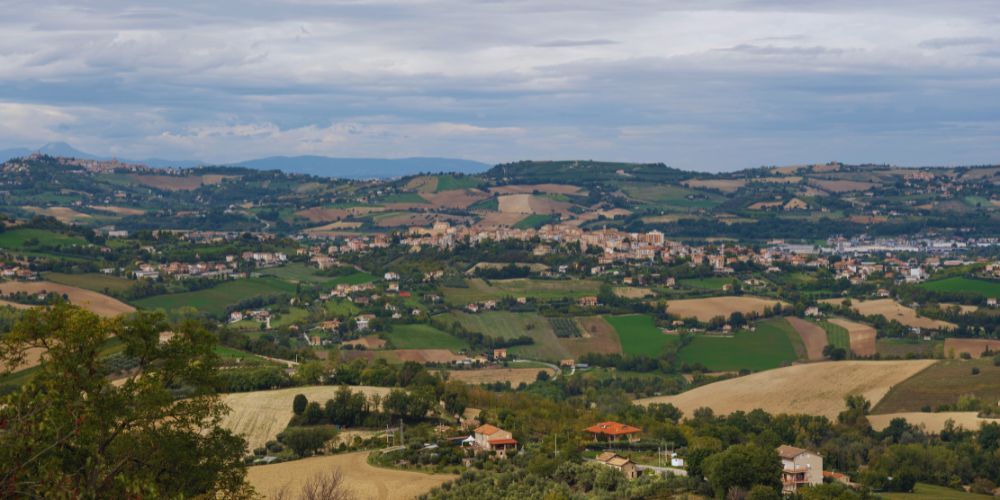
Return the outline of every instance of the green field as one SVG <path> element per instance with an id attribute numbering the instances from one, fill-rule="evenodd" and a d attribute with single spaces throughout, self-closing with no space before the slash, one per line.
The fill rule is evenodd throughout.
<path id="1" fill-rule="evenodd" d="M 792 337 L 799 337 L 793 328 L 783 319 L 778 318 L 758 322 L 754 332 L 746 331 L 738 331 L 731 337 L 721 337 L 701 335 L 695 336 L 693 340 L 678 353 L 680 361 L 691 364 L 700 363 L 714 371 L 736 371 L 742 369 L 748 369 L 756 371 L 776 368 L 792 362 L 797 359 Z"/>
<path id="2" fill-rule="evenodd" d="M 99 292 L 111 291 L 112 292 L 121 292 L 127 290 L 134 282 L 123 278 L 96 273 L 71 274 L 51 272 L 42 274 L 44 279 L 57 283 L 68 285 Z"/>
<path id="3" fill-rule="evenodd" d="M 710 209 L 721 203 L 725 198 L 719 195 L 673 185 L 653 183 L 623 183 L 621 186 L 630 199 L 637 201 L 643 204 L 661 208 L 687 209 L 700 208 Z"/>
<path id="4" fill-rule="evenodd" d="M 324 276 L 318 273 L 318 268 L 302 263 L 291 263 L 286 265 L 267 269 L 260 272 L 261 276 L 273 276 L 291 282 L 295 283 L 299 282 L 329 285 L 334 285 L 343 283 L 348 284 L 357 284 L 370 282 L 375 280 L 375 276 L 367 273 L 355 272 L 340 276 Z"/>
<path id="5" fill-rule="evenodd" d="M 908 339 L 883 338 L 877 340 L 877 352 L 882 356 L 891 356 L 904 358 L 908 355 L 913 355 L 928 356 L 932 355 L 937 348 L 941 347 L 943 353 L 943 341 L 939 340 L 928 341 Z"/>
<path id="6" fill-rule="evenodd" d="M 512 226 L 516 229 L 536 229 L 546 224 L 552 223 L 557 220 L 556 215 L 546 214 L 534 214 L 528 216 Z"/>
<path id="7" fill-rule="evenodd" d="M 48 246 L 59 245 L 84 245 L 88 242 L 81 237 L 68 235 L 47 230 L 30 228 L 19 228 L 0 233 L 0 248 L 11 249 L 24 249 L 26 243 L 30 240 L 37 240 L 39 244 Z"/>
<path id="8" fill-rule="evenodd" d="M 443 314 L 435 317 L 449 324 L 457 320 L 466 330 L 477 332 L 496 337 L 513 338 L 528 335 L 534 340 L 534 344 L 525 346 L 518 346 L 511 348 L 510 352 L 525 358 L 555 361 L 571 357 L 555 335 L 547 318 L 541 316 L 535 313 L 517 313 L 496 311 L 474 314 L 455 312 Z"/>
<path id="9" fill-rule="evenodd" d="M 325 303 L 324 307 L 327 312 L 332 315 L 345 317 L 357 314 L 361 310 L 351 302 L 346 300 L 330 300 Z"/>
<path id="10" fill-rule="evenodd" d="M 296 288 L 294 284 L 272 277 L 263 277 L 226 281 L 212 288 L 196 291 L 162 295 L 142 299 L 132 302 L 134 306 L 145 309 L 162 309 L 169 312 L 184 307 L 192 307 L 206 313 L 220 315 L 225 312 L 226 307 L 255 296 L 283 293 L 294 293 Z"/>
<path id="11" fill-rule="evenodd" d="M 952 277 L 945 279 L 925 282 L 920 286 L 928 290 L 942 292 L 973 292 L 988 297 L 1000 297 L 1000 281 L 991 281 L 961 277 Z"/>
<path id="12" fill-rule="evenodd" d="M 721 290 L 725 284 L 733 284 L 734 280 L 732 278 L 720 277 L 711 277 L 707 278 L 695 278 L 678 280 L 678 284 L 685 287 L 706 290 Z"/>
<path id="13" fill-rule="evenodd" d="M 848 330 L 841 326 L 824 321 L 817 323 L 826 331 L 827 337 L 827 343 L 835 347 L 842 348 L 850 352 L 850 338 Z"/>
<path id="14" fill-rule="evenodd" d="M 605 320 L 612 325 L 618 334 L 624 354 L 641 355 L 652 357 L 657 357 L 667 344 L 677 342 L 678 337 L 664 334 L 653 322 L 652 316 L 644 315 L 627 315 L 623 316 L 604 316 Z"/>
<path id="15" fill-rule="evenodd" d="M 473 188 L 477 187 L 482 180 L 478 177 L 470 176 L 439 175 L 437 178 L 437 186 L 435 192 L 439 192 L 451 190 Z"/>
<path id="16" fill-rule="evenodd" d="M 429 204 L 428 201 L 417 193 L 413 192 L 405 192 L 403 193 L 398 193 L 386 196 L 379 201 L 383 203 L 396 203 L 419 204 Z"/>
<path id="17" fill-rule="evenodd" d="M 396 348 L 401 349 L 447 349 L 456 351 L 468 348 L 468 344 L 464 341 L 439 330 L 429 325 L 421 324 L 400 324 L 393 326 L 392 331 L 381 334 Z"/>
<path id="18" fill-rule="evenodd" d="M 492 280 L 488 281 L 476 278 L 467 280 L 468 288 L 450 288 L 446 287 L 442 289 L 447 302 L 454 305 L 462 305 L 467 303 L 493 299 L 500 299 L 508 296 L 515 297 L 521 296 L 548 300 L 563 298 L 575 298 L 587 295 L 596 295 L 600 286 L 599 282 L 590 280 L 547 280 L 525 279 Z"/>
<path id="19" fill-rule="evenodd" d="M 330 281 L 329 284 L 333 285 L 344 284 L 353 285 L 365 283 L 369 283 L 375 281 L 376 277 L 366 272 L 354 272 L 356 273 L 337 277 Z"/>
<path id="20" fill-rule="evenodd" d="M 941 405 L 947 404 L 954 405 L 962 395 L 973 395 L 989 404 L 993 404 L 1000 399 L 1000 367 L 994 366 L 990 358 L 978 358 L 970 360 L 945 360 L 938 362 L 901 383 L 893 386 L 884 398 L 872 409 L 872 413 L 890 413 L 912 411 L 921 411 L 923 407 L 928 406 L 934 409 Z M 973 367 L 979 368 L 980 373 L 976 375 L 971 374 Z"/>
<path id="21" fill-rule="evenodd" d="M 964 500 L 988 499 L 993 498 L 993 496 L 970 493 L 950 488 L 922 483 L 917 483 L 912 493 L 881 493 L 880 497 L 890 500 Z"/>

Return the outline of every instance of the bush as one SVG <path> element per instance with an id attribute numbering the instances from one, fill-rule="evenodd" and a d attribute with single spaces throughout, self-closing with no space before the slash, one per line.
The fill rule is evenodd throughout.
<path id="1" fill-rule="evenodd" d="M 321 427 L 311 427 L 307 428 L 297 427 L 287 429 L 278 435 L 279 441 L 287 446 L 300 457 L 308 456 L 324 446 L 327 441 L 331 439 L 336 435 L 335 431 L 329 428 Z"/>
<path id="2" fill-rule="evenodd" d="M 971 370 L 971 374 L 974 375 L 978 375 L 980 372 L 980 368 L 976 367 L 973 367 Z"/>
<path id="3" fill-rule="evenodd" d="M 298 394 L 294 397 L 293 404 L 293 413 L 296 415 L 302 415 L 305 411 L 307 407 L 308 403 L 306 396 L 302 394 Z"/>

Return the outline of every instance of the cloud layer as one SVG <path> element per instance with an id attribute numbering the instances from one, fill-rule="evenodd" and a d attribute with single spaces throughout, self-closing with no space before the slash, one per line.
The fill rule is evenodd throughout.
<path id="1" fill-rule="evenodd" d="M 0 22 L 0 148 L 65 141 L 95 153 L 134 157 L 196 158 L 222 162 L 276 154 L 322 154 L 336 156 L 454 156 L 493 162 L 530 158 L 583 158 L 658 161 L 689 169 L 720 170 L 768 164 L 837 160 L 911 164 L 974 164 L 1000 161 L 1000 12 L 992 1 L 718 1 L 586 0 L 514 1 L 402 0 L 176 1 L 157 6 L 127 1 L 7 1 Z"/>

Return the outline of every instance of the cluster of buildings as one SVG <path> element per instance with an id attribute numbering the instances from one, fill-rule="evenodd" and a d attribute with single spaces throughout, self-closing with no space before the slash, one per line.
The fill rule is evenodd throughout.
<path id="1" fill-rule="evenodd" d="M 0 277 L 11 280 L 33 281 L 38 279 L 38 273 L 20 264 L 9 264 L 5 263 L 0 265 Z"/>

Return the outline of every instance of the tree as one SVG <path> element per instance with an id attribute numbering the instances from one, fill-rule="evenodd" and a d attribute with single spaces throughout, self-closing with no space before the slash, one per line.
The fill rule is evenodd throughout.
<path id="1" fill-rule="evenodd" d="M 32 379 L 17 390 L 0 399 L 0 464 L 0 497 L 27 497 L 121 498 L 130 497 L 245 497 L 249 494 L 242 457 L 246 450 L 245 440 L 218 426 L 227 409 L 214 394 L 215 366 L 214 337 L 193 321 L 168 327 L 160 314 L 138 313 L 127 319 L 104 319 L 74 306 L 59 303 L 46 310 L 28 310 L 9 334 L 0 338 L 0 366 L 18 366 L 28 348 L 43 348 L 47 353 Z M 123 355 L 135 359 L 140 375 L 131 376 L 121 384 L 112 385 L 101 356 L 102 348 L 113 336 L 125 345 Z M 173 331 L 171 339 L 161 343 L 160 332 Z"/>
<path id="2" fill-rule="evenodd" d="M 306 409 L 309 402 L 305 395 L 301 394 L 297 394 L 293 400 L 293 413 L 296 415 L 302 415 Z"/>
<path id="3" fill-rule="evenodd" d="M 849 395 L 845 397 L 847 409 L 838 415 L 838 422 L 844 425 L 855 427 L 868 427 L 869 425 L 866 415 L 868 414 L 872 404 L 861 395 Z"/>
<path id="4" fill-rule="evenodd" d="M 298 456 L 302 457 L 310 455 L 324 446 L 326 442 L 335 436 L 335 431 L 326 427 L 290 427 L 278 435 L 278 440 L 286 445 L 295 452 Z"/>
<path id="5" fill-rule="evenodd" d="M 736 487 L 748 490 L 758 485 L 778 490 L 781 486 L 781 464 L 777 453 L 772 449 L 750 444 L 732 446 L 725 450 L 709 457 L 705 460 L 703 466 L 707 479 L 717 496 L 724 496 L 731 488 Z"/>

